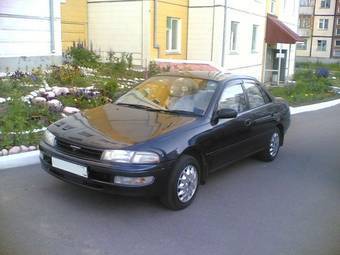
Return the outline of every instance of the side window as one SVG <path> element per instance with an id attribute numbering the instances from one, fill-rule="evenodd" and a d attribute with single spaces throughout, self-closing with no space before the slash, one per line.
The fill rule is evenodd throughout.
<path id="1" fill-rule="evenodd" d="M 256 85 L 254 82 L 249 81 L 245 81 L 244 84 L 243 84 L 247 94 L 249 102 L 249 106 L 251 110 L 252 109 L 261 106 L 265 104 L 265 100 L 260 90 Z"/>
<path id="2" fill-rule="evenodd" d="M 221 96 L 220 100 L 218 104 L 218 110 L 223 109 L 233 109 L 239 113 L 244 111 L 247 109 L 247 105 L 244 92 L 242 87 L 241 84 L 234 84 L 226 87 L 223 92 Z"/>

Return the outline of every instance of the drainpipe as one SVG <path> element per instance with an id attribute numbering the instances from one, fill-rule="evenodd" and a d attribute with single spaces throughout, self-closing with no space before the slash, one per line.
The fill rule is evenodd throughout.
<path id="1" fill-rule="evenodd" d="M 54 15 L 54 5 L 53 0 L 49 0 L 49 4 L 50 18 L 50 47 L 51 53 L 55 53 L 55 43 L 54 30 L 55 32 L 54 25 L 55 18 Z"/>
<path id="2" fill-rule="evenodd" d="M 227 13 L 227 0 L 225 0 L 224 12 L 224 16 L 223 33 L 223 37 L 222 41 L 223 39 L 222 46 L 222 59 L 221 63 L 222 67 L 224 67 L 225 57 L 225 47 L 226 33 L 226 29 Z"/>
<path id="3" fill-rule="evenodd" d="M 153 48 L 156 49 L 157 49 L 157 58 L 161 57 L 160 56 L 160 47 L 158 43 L 157 37 L 158 31 L 158 0 L 154 0 L 154 41 Z"/>

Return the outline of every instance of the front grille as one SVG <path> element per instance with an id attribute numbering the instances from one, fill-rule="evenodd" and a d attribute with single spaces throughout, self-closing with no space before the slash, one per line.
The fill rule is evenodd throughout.
<path id="1" fill-rule="evenodd" d="M 81 146 L 71 147 L 76 145 L 67 141 L 59 139 L 57 139 L 56 143 L 57 147 L 59 150 L 64 152 L 67 154 L 77 157 L 87 159 L 91 159 L 100 160 L 101 158 L 102 152 L 101 150 L 97 150 L 86 148 Z M 75 147 L 79 147 L 79 149 L 77 148 Z"/>

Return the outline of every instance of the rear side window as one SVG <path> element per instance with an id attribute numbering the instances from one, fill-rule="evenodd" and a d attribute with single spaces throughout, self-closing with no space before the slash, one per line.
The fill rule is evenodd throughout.
<path id="1" fill-rule="evenodd" d="M 266 102 L 260 89 L 254 82 L 245 81 L 243 85 L 244 85 L 245 90 L 248 97 L 249 105 L 250 109 L 253 109 L 261 106 L 265 104 L 266 104 Z"/>
<path id="2" fill-rule="evenodd" d="M 232 109 L 240 113 L 246 110 L 247 109 L 247 105 L 244 92 L 242 87 L 241 84 L 231 84 L 233 85 L 228 85 L 224 90 L 221 96 L 218 106 L 218 110 L 223 109 Z"/>

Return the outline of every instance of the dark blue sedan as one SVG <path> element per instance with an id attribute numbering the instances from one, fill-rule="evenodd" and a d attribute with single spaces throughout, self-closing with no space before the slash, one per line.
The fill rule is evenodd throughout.
<path id="1" fill-rule="evenodd" d="M 160 197 L 164 204 L 172 209 L 181 209 L 187 207 L 194 199 L 200 184 L 204 183 L 212 172 L 224 168 L 233 162 L 255 154 L 263 161 L 273 161 L 277 156 L 280 148 L 283 144 L 285 134 L 290 124 L 290 112 L 287 103 L 281 99 L 272 97 L 255 78 L 244 76 L 236 76 L 213 72 L 181 72 L 160 74 L 147 80 L 124 95 L 113 104 L 109 104 L 64 118 L 49 126 L 40 145 L 42 167 L 53 176 L 65 181 L 93 189 L 131 195 L 151 195 Z"/>

